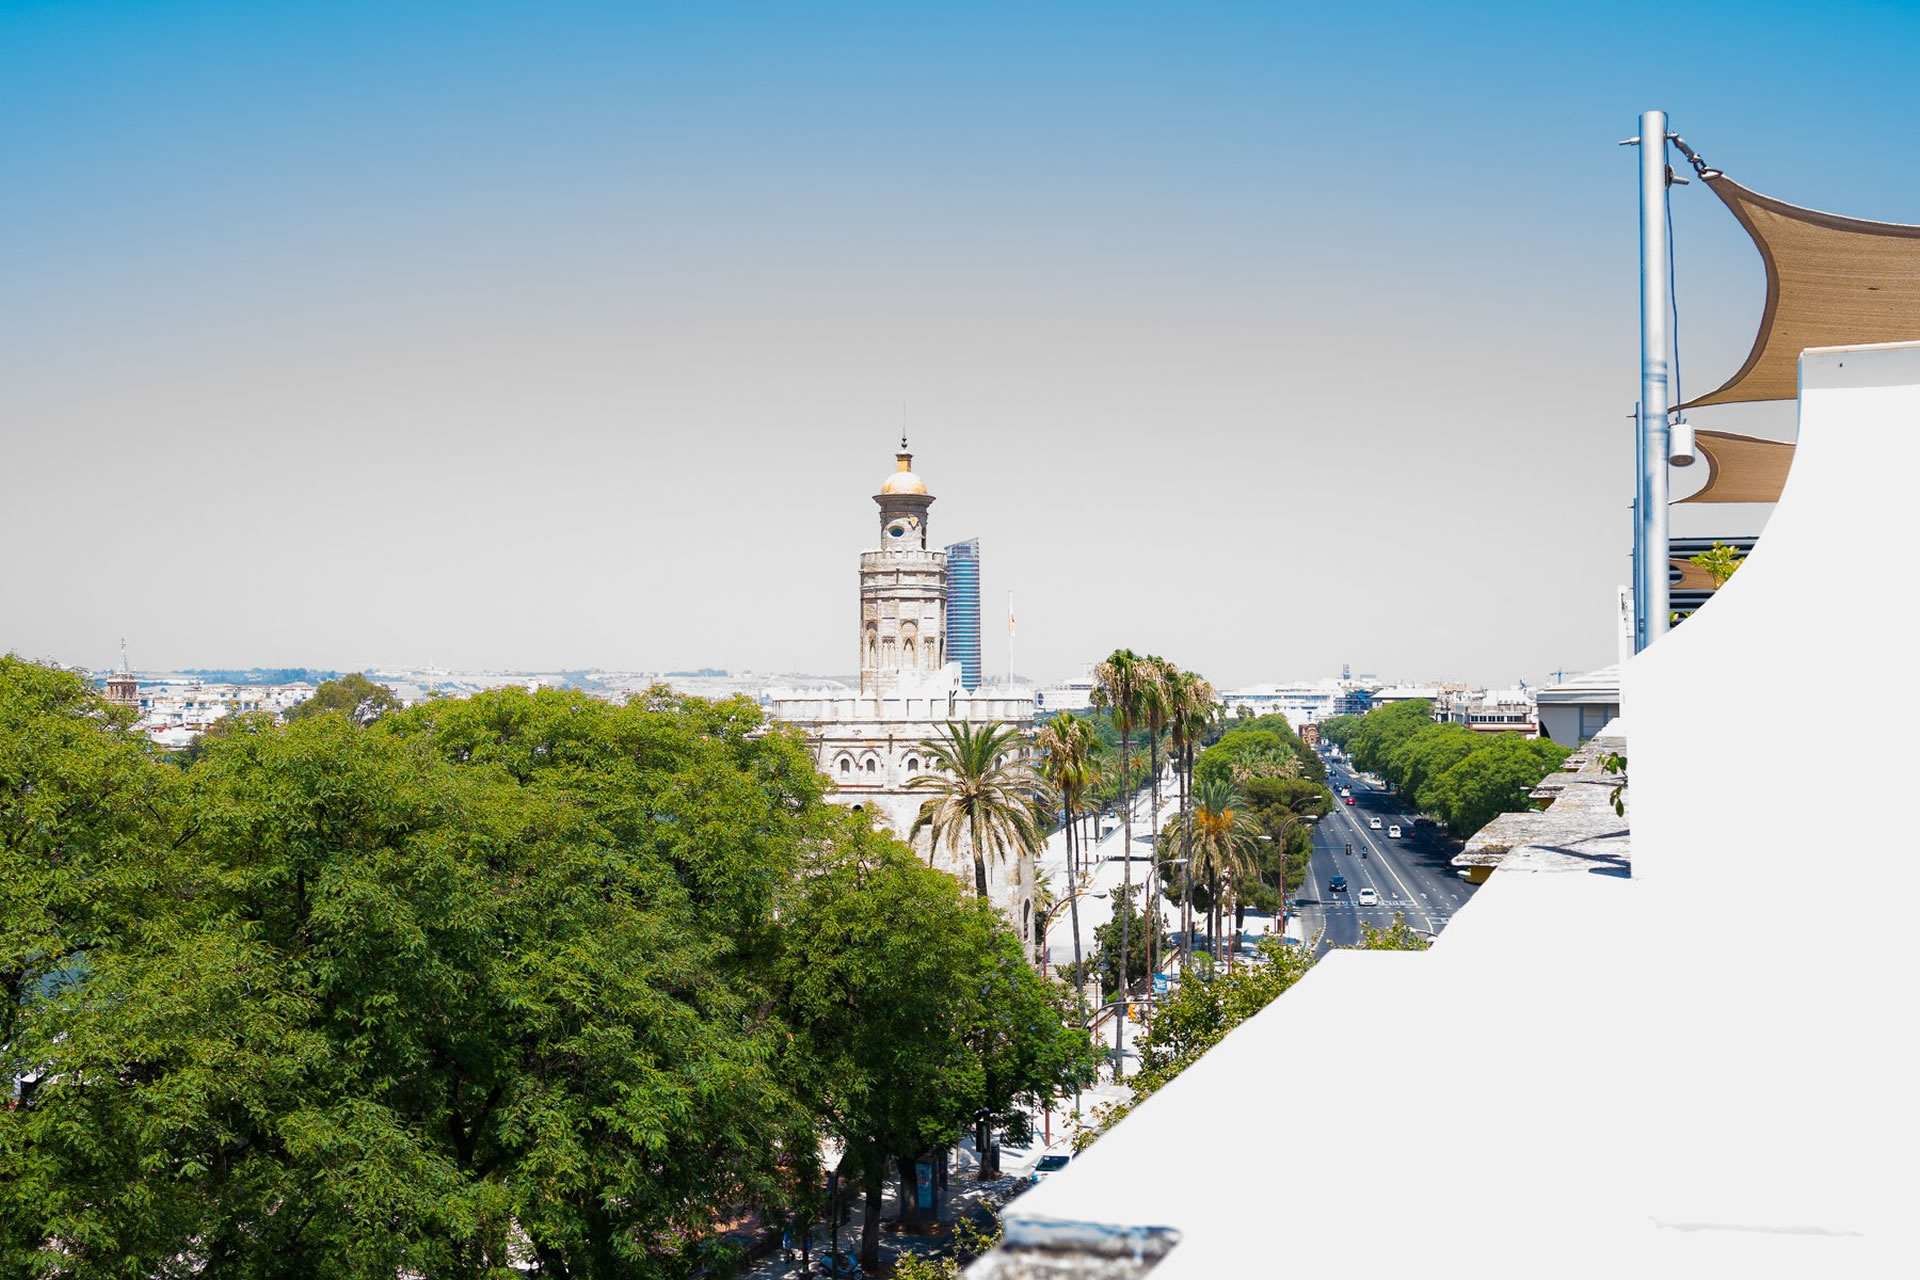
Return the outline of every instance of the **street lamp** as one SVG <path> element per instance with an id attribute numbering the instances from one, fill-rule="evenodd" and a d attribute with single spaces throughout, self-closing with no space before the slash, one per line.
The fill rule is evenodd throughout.
<path id="1" fill-rule="evenodd" d="M 1188 970 L 1188 960 L 1191 948 L 1190 857 L 1170 858 L 1156 867 L 1156 877 L 1160 875 L 1160 867 L 1177 865 L 1181 868 L 1182 890 L 1181 917 L 1182 926 L 1181 949 L 1181 972 L 1184 977 Z M 1153 923 L 1158 929 L 1158 919 Z"/>
<path id="2" fill-rule="evenodd" d="M 1050 922 L 1056 913 L 1076 899 L 1081 897 L 1104 898 L 1109 896 L 1107 891 L 1076 890 L 1057 902 L 1043 913 L 1039 932 L 1041 941 L 1042 973 L 1043 978 L 1047 976 L 1048 964 L 1048 950 L 1047 935 Z M 1076 989 L 1082 984 L 1080 975 L 1076 974 Z"/>
<path id="3" fill-rule="evenodd" d="M 1097 1008 L 1080 1021 L 1079 1027 L 1085 1032 L 1101 1014 L 1111 1010 L 1119 1010 L 1121 1015 L 1116 1018 L 1116 1038 L 1113 1067 L 1116 1084 L 1123 1078 L 1123 1066 L 1120 1030 L 1126 1020 L 1124 1015 L 1128 1002 L 1124 990 L 1121 999 L 1108 1002 Z M 1077 1129 L 1081 1122 L 1081 1088 L 1076 1078 L 1075 1103 L 1075 1123 Z"/>

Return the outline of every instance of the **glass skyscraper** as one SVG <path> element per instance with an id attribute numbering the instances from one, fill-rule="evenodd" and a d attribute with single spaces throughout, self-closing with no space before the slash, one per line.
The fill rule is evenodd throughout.
<path id="1" fill-rule="evenodd" d="M 981 630 L 979 563 L 979 539 L 970 539 L 947 547 L 946 659 L 960 663 L 962 686 L 969 691 L 979 688 L 981 681 Z"/>

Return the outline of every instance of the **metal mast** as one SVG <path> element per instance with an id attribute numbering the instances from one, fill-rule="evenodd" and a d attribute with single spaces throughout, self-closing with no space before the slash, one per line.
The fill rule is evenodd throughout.
<path id="1" fill-rule="evenodd" d="M 1635 652 L 1640 651 L 1666 633 L 1669 625 L 1669 414 L 1671 395 L 1671 252 L 1668 215 L 1669 185 L 1667 113 L 1655 110 L 1641 113 L 1637 142 L 1640 150 L 1641 380 L 1637 449 L 1640 472 L 1635 505 Z"/>

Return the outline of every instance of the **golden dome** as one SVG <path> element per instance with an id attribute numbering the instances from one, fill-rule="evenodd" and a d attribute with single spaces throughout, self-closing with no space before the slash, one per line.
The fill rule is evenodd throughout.
<path id="1" fill-rule="evenodd" d="M 911 469 L 911 454 L 903 451 L 897 454 L 897 471 L 888 477 L 881 489 L 881 494 L 924 494 L 928 492 L 923 482 Z"/>

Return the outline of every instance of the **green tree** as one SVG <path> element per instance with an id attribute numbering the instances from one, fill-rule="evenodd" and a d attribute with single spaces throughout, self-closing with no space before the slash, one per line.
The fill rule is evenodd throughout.
<path id="1" fill-rule="evenodd" d="M 1147 941 L 1147 927 L 1135 898 L 1135 887 L 1128 886 L 1114 892 L 1114 916 L 1106 923 L 1095 928 L 1095 954 L 1102 1002 L 1120 999 L 1123 991 L 1131 991 L 1150 974 Z M 1126 987 L 1121 984 L 1120 957 L 1126 955 Z"/>
<path id="2" fill-rule="evenodd" d="M 761 731 L 751 706 L 609 708 L 571 695 L 510 693 L 416 709 L 359 730 L 343 716 L 316 716 L 282 729 L 255 719 L 215 745 L 179 783 L 158 835 L 123 847 L 140 911 L 95 919 L 84 971 L 32 1005 L 32 1035 L 10 1040 L 33 1084 L 0 1119 L 0 1218 L 9 1274 L 60 1266 L 100 1275 L 499 1276 L 513 1239 L 528 1240 L 546 1272 L 579 1277 L 681 1275 L 710 1257 L 714 1222 L 740 1206 L 786 1195 L 811 1147 L 810 1118 L 777 1068 L 787 1039 L 769 984 L 779 902 L 803 880 L 801 855 L 847 838 L 798 742 Z M 105 787 L 115 823 L 146 820 L 147 799 Z M 79 703 L 61 713 L 74 729 L 112 727 Z M 29 769 L 46 769 L 44 732 L 28 745 Z"/>
<path id="3" fill-rule="evenodd" d="M 973 1126 L 984 1167 L 991 1159 L 991 1123 L 1025 1101 L 1045 1102 L 1084 1075 L 1090 1056 L 1084 1032 L 1069 1029 L 1005 923 L 982 902 L 964 903 L 952 878 L 918 864 L 903 848 L 871 833 L 861 844 L 815 866 L 806 877 L 788 929 L 792 941 L 780 969 L 796 1037 L 788 1057 L 797 1067 L 824 1125 L 846 1151 L 841 1171 L 867 1190 L 861 1254 L 863 1266 L 877 1265 L 880 1196 L 889 1171 L 899 1169 L 904 1204 L 914 1204 L 913 1162 Z"/>
<path id="4" fill-rule="evenodd" d="M 1568 749 L 1543 739 L 1530 741 L 1517 734 L 1487 734 L 1488 740 L 1434 779 L 1429 789 L 1435 808 L 1452 830 L 1462 833 L 1475 832 L 1502 813 L 1531 808 L 1530 791 L 1570 753 Z"/>
<path id="5" fill-rule="evenodd" d="M 1236 948 L 1224 941 L 1224 914 L 1257 875 L 1259 864 L 1259 841 L 1264 833 L 1249 809 L 1246 798 L 1230 780 L 1217 776 L 1201 776 L 1196 783 L 1193 808 L 1180 819 L 1179 846 L 1191 850 L 1189 868 L 1193 882 L 1205 891 L 1210 936 L 1214 948 L 1228 947 L 1229 967 L 1233 965 Z"/>
<path id="6" fill-rule="evenodd" d="M 1149 818 L 1149 841 L 1158 842 L 1161 781 L 1160 752 L 1169 722 L 1177 711 L 1172 685 L 1179 675 L 1178 668 L 1159 656 L 1149 654 L 1144 660 L 1146 676 L 1141 688 L 1140 718 L 1147 731 L 1151 794 Z M 1149 953 L 1149 973 L 1159 968 L 1160 914 L 1156 893 L 1158 876 L 1147 883 L 1145 917 L 1148 923 Z M 1152 1008 L 1153 994 L 1149 984 L 1145 1001 L 1148 1011 Z"/>
<path id="7" fill-rule="evenodd" d="M 1259 942 L 1258 961 L 1218 975 L 1208 965 L 1195 969 L 1172 995 L 1161 1001 L 1141 1041 L 1141 1069 L 1130 1079 L 1131 1101 L 1100 1110 L 1097 1124 L 1075 1136 L 1075 1150 L 1084 1150 L 1145 1100 L 1184 1071 L 1245 1020 L 1267 1006 L 1304 977 L 1314 962 L 1314 948 L 1283 945 L 1270 938 Z"/>
<path id="8" fill-rule="evenodd" d="M 1182 918 L 1181 966 L 1183 972 L 1188 968 L 1191 945 L 1191 829 L 1187 816 L 1191 813 L 1193 777 L 1197 747 L 1218 720 L 1219 710 L 1212 685 L 1194 672 L 1175 672 L 1169 683 L 1170 716 L 1168 723 L 1170 742 L 1180 766 L 1180 856 L 1182 860 L 1177 875 L 1170 877 L 1181 884 Z M 1163 867 L 1162 880 L 1168 879 L 1167 868 Z"/>
<path id="9" fill-rule="evenodd" d="M 1690 557 L 1689 562 L 1705 571 L 1711 579 L 1716 591 L 1724 586 L 1745 559 L 1739 549 L 1716 540 L 1711 547 Z"/>
<path id="10" fill-rule="evenodd" d="M 1080 869 L 1077 859 L 1075 813 L 1093 780 L 1095 739 L 1091 726 L 1081 717 L 1065 715 L 1053 717 L 1040 731 L 1035 745 L 1042 754 L 1042 770 L 1061 803 L 1069 876 L 1067 905 L 1071 923 L 1074 950 L 1073 971 L 1077 996 L 1083 986 L 1083 961 L 1079 915 Z M 1047 944 L 1043 931 L 1038 943 L 1043 949 Z"/>
<path id="11" fill-rule="evenodd" d="M 137 1206 L 120 1197 L 141 1175 L 136 1145 L 123 1140 L 137 1130 L 119 1113 L 91 1129 L 72 1125 L 65 1102 L 75 1091 L 70 1065 L 72 1017 L 88 1003 L 80 993 L 147 930 L 164 935 L 168 905 L 154 887 L 186 869 L 176 850 L 177 773 L 156 763 L 147 745 L 130 731 L 133 713 L 105 702 L 83 676 L 0 656 L 0 1275 L 51 1274 L 56 1235 L 68 1259 L 154 1275 L 183 1222 L 194 1221 L 193 1189 L 164 1183 L 151 1187 Z"/>
<path id="12" fill-rule="evenodd" d="M 1430 938 L 1412 928 L 1404 912 L 1396 911 L 1392 923 L 1384 927 L 1362 921 L 1363 941 L 1346 949 L 1371 950 L 1423 951 L 1431 945 Z"/>
<path id="13" fill-rule="evenodd" d="M 400 703 L 389 687 L 372 681 L 362 674 L 355 672 L 320 684 L 311 698 L 288 709 L 283 715 L 290 722 L 332 712 L 340 712 L 357 725 L 367 725 L 388 712 L 399 709 Z"/>
<path id="14" fill-rule="evenodd" d="M 1278 914 L 1283 910 L 1285 893 L 1298 890 L 1305 882 L 1313 845 L 1313 823 L 1330 812 L 1334 799 L 1328 787 L 1299 778 L 1257 778 L 1248 782 L 1243 790 L 1251 813 L 1269 839 L 1259 845 L 1259 877 L 1248 882 L 1248 891 L 1242 899 L 1247 905 Z M 1267 876 L 1272 876 L 1275 885 L 1270 892 L 1264 883 Z"/>
<path id="15" fill-rule="evenodd" d="M 987 858 L 1002 859 L 1033 854 L 1044 843 L 1048 809 L 1055 801 L 1051 789 L 1026 756 L 1019 730 L 997 721 L 978 726 L 963 722 L 948 722 L 939 738 L 923 741 L 931 772 L 918 775 L 908 784 L 911 790 L 929 792 L 909 833 L 910 840 L 924 829 L 930 832 L 930 861 L 944 842 L 957 851 L 965 847 L 974 863 L 976 895 L 984 902 L 988 895 Z"/>
<path id="16" fill-rule="evenodd" d="M 1131 739 L 1134 728 L 1143 719 L 1149 688 L 1159 677 L 1151 661 L 1127 649 L 1118 649 L 1094 668 L 1092 698 L 1094 706 L 1109 713 L 1120 738 L 1122 788 L 1131 784 Z M 1132 957 L 1131 937 L 1132 789 L 1121 790 L 1123 837 L 1123 899 L 1130 909 L 1120 916 L 1120 954 Z M 1116 1079 L 1122 1074 L 1122 1019 L 1116 1019 L 1113 1058 Z"/>

